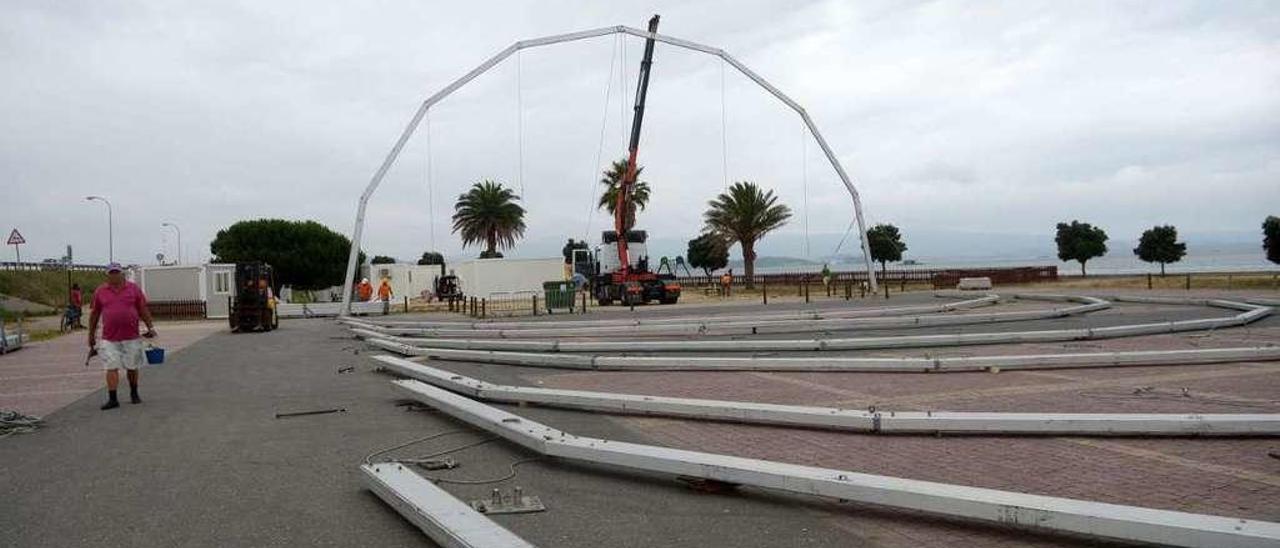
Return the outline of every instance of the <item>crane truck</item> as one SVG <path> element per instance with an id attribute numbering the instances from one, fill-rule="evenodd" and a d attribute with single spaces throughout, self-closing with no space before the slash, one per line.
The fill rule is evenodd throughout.
<path id="1" fill-rule="evenodd" d="M 654 301 L 664 304 L 674 304 L 680 296 L 681 287 L 671 274 L 661 275 L 650 268 L 646 244 L 647 232 L 627 226 L 628 211 L 633 207 L 633 193 L 637 175 L 637 162 L 639 142 L 655 42 L 652 36 L 657 31 L 659 16 L 653 15 L 648 24 L 649 36 L 646 40 L 639 73 L 626 168 L 619 185 L 614 211 L 614 229 L 602 232 L 601 244 L 596 255 L 596 271 L 592 286 L 593 295 L 600 305 L 609 305 L 616 301 L 625 305 L 643 304 Z"/>

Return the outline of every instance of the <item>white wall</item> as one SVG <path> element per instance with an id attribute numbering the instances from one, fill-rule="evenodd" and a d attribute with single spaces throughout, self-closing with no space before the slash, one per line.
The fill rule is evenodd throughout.
<path id="1" fill-rule="evenodd" d="M 495 293 L 518 292 L 524 291 L 542 293 L 542 282 L 565 280 L 565 265 L 562 257 L 541 259 L 479 259 L 463 262 L 451 268 L 459 278 L 462 290 L 467 296 L 487 297 Z"/>
<path id="2" fill-rule="evenodd" d="M 369 279 L 375 290 L 373 299 L 377 298 L 376 290 L 384 276 L 389 279 L 393 294 L 393 300 L 401 300 L 406 296 L 413 298 L 421 296 L 422 291 L 433 288 L 435 278 L 440 275 L 440 265 L 421 265 L 402 263 L 386 264 L 369 265 Z"/>

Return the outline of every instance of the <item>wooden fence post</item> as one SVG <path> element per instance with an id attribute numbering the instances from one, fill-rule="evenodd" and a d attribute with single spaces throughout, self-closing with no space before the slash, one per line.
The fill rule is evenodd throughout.
<path id="1" fill-rule="evenodd" d="M 486 315 L 487 302 L 487 298 L 482 298 L 480 304 L 480 315 L 483 319 Z"/>
<path id="2" fill-rule="evenodd" d="M 537 302 L 538 298 L 535 293 L 532 297 L 532 315 L 537 317 L 538 313 L 538 307 Z"/>
<path id="3" fill-rule="evenodd" d="M 766 305 L 768 304 L 767 283 L 767 278 L 762 278 L 761 284 L 762 296 L 762 304 Z"/>
<path id="4" fill-rule="evenodd" d="M 810 303 L 810 296 L 808 278 L 805 276 L 803 284 L 803 293 L 806 303 Z"/>
<path id="5" fill-rule="evenodd" d="M 1188 292 L 1191 288 L 1191 275 L 1189 272 L 1187 275 L 1186 273 L 1185 284 L 1185 288 Z"/>

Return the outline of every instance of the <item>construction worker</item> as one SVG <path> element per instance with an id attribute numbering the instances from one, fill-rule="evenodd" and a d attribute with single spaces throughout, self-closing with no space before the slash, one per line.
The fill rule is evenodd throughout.
<path id="1" fill-rule="evenodd" d="M 384 306 L 384 315 L 389 314 L 389 302 L 392 295 L 392 290 L 388 280 L 390 279 L 383 277 L 377 290 L 378 300 L 382 302 Z"/>
<path id="2" fill-rule="evenodd" d="M 372 300 L 373 288 L 368 279 L 369 278 L 363 278 L 361 282 L 357 286 L 357 294 L 360 301 L 367 302 Z"/>
<path id="3" fill-rule="evenodd" d="M 731 290 L 733 279 L 732 269 L 730 269 L 721 275 L 720 282 L 722 295 L 726 297 L 731 296 Z"/>

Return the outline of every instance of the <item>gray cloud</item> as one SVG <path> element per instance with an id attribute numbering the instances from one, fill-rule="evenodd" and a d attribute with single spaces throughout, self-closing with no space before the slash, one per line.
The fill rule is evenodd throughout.
<path id="1" fill-rule="evenodd" d="M 1275 209 L 1280 169 L 1280 17 L 1267 2 L 1051 3 L 976 4 L 965 2 L 673 2 L 652 6 L 560 2 L 516 4 L 382 2 L 361 8 L 318 7 L 312 3 L 85 2 L 9 2 L 0 10 L 0 231 L 19 226 L 30 240 L 23 257 L 58 256 L 69 242 L 84 260 L 105 260 L 104 214 L 85 194 L 106 194 L 116 206 L 117 258 L 140 262 L 176 248 L 159 223 L 178 222 L 189 256 L 205 256 L 215 230 L 239 219 L 266 216 L 314 219 L 349 232 L 356 198 L 418 102 L 516 39 L 617 24 L 641 27 L 652 11 L 663 13 L 662 32 L 725 48 L 806 106 L 859 186 L 870 218 L 924 231 L 1045 234 L 1058 219 L 1083 218 L 1124 236 L 1156 222 L 1178 224 L 1185 232 L 1250 231 Z M 461 253 L 447 220 L 452 201 L 470 182 L 487 177 L 525 188 L 530 238 L 515 251 L 526 256 L 554 253 L 563 238 L 588 236 L 608 223 L 588 202 L 602 163 L 622 155 L 640 41 L 603 38 L 524 52 L 451 97 L 431 113 L 432 193 L 427 190 L 426 131 L 419 132 L 372 202 L 364 249 L 408 259 L 428 247 L 433 229 L 437 247 L 451 256 Z M 711 57 L 659 46 L 641 155 L 655 198 L 640 222 L 674 248 L 698 231 L 702 207 L 728 180 L 751 179 L 771 187 L 800 214 L 777 241 L 843 232 L 851 213 L 846 193 L 793 113 L 728 68 L 724 80 L 725 130 L 721 126 L 721 64 Z"/>

